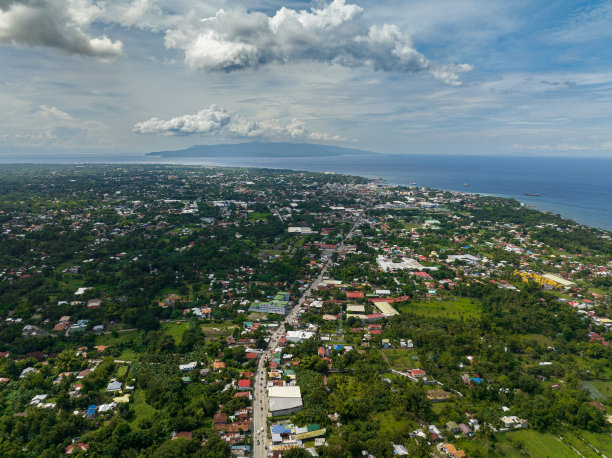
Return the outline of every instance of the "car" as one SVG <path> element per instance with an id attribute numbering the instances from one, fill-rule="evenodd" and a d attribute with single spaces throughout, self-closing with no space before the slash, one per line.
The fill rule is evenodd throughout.
<path id="1" fill-rule="evenodd" d="M 257 444 L 258 445 L 260 445 L 260 441 L 258 439 Z"/>

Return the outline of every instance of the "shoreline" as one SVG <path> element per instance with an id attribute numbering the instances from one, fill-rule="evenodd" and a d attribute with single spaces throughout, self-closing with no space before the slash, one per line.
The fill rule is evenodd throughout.
<path id="1" fill-rule="evenodd" d="M 23 157 L 10 162 L 0 162 L 0 166 L 46 166 L 123 165 L 148 166 L 161 165 L 191 167 L 218 167 L 287 170 L 297 172 L 335 173 L 382 181 L 394 186 L 414 186 L 452 192 L 513 199 L 530 208 L 547 213 L 559 215 L 580 225 L 608 232 L 612 232 L 612 221 L 608 221 L 611 212 L 606 208 L 591 207 L 570 202 L 562 196 L 552 196 L 552 200 L 546 192 L 542 196 L 525 201 L 523 193 L 494 192 L 486 191 L 467 191 L 463 185 L 461 190 L 452 181 L 460 178 L 460 182 L 475 182 L 462 174 L 448 177 L 442 170 L 438 176 L 427 168 L 424 175 L 418 164 L 414 164 L 415 170 L 403 173 L 412 173 L 403 179 L 389 163 L 389 169 L 376 170 L 372 173 L 355 169 L 361 166 L 350 161 L 351 156 L 342 157 L 348 163 L 334 162 L 329 164 L 321 163 L 320 158 L 313 158 L 312 164 L 298 164 L 294 167 L 288 164 L 279 164 L 279 159 L 294 162 L 296 158 L 229 158 L 230 162 L 236 159 L 245 159 L 246 164 L 232 164 L 222 158 L 186 158 L 160 158 L 142 155 L 127 156 L 121 155 L 102 158 L 96 157 L 89 158 L 85 155 L 78 156 L 66 155 L 59 160 L 35 162 L 40 156 L 35 157 L 33 161 L 23 162 Z M 447 183 L 423 183 L 423 180 L 438 181 L 438 177 L 442 180 L 446 179 Z M 406 155 L 399 159 L 408 160 L 409 166 L 413 157 Z M 478 183 L 473 187 L 486 187 L 489 183 Z M 270 160 L 272 164 L 253 163 Z M 153 161 L 147 161 L 146 157 L 153 157 Z M 343 166 L 354 170 L 344 171 Z M 338 160 L 341 156 L 327 159 Z M 384 175 L 375 172 L 385 172 Z"/>

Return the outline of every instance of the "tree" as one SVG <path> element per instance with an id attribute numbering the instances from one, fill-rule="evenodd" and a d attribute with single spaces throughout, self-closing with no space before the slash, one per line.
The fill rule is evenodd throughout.
<path id="1" fill-rule="evenodd" d="M 214 436 L 208 439 L 200 451 L 199 456 L 207 458 L 220 458 L 229 457 L 231 452 L 230 446 L 218 436 Z"/>
<path id="2" fill-rule="evenodd" d="M 147 330 L 156 330 L 160 328 L 159 320 L 149 312 L 143 315 L 142 315 L 137 319 L 136 323 L 136 327 L 140 329 Z"/>
<path id="3" fill-rule="evenodd" d="M 284 458 L 309 458 L 312 456 L 306 450 L 302 448 L 295 447 L 290 449 L 286 452 L 283 455 Z"/>

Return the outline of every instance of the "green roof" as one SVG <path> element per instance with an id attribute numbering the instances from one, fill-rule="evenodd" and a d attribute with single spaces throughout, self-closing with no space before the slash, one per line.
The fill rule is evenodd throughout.
<path id="1" fill-rule="evenodd" d="M 324 429 L 321 429 L 310 431 L 303 433 L 297 434 L 296 437 L 297 440 L 301 440 L 313 438 L 315 437 L 324 436 L 326 432 L 326 428 L 322 428 Z"/>

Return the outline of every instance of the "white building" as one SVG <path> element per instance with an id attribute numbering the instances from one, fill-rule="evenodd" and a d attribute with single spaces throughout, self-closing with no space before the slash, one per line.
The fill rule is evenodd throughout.
<path id="1" fill-rule="evenodd" d="M 273 386 L 268 388 L 269 408 L 272 416 L 280 416 L 292 414 L 301 411 L 303 406 L 302 401 L 300 387 L 298 386 Z"/>

